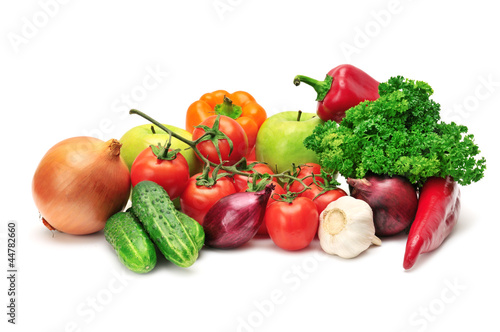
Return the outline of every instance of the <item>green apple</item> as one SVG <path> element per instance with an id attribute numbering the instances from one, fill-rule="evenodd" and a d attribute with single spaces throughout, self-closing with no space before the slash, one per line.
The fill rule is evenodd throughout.
<path id="1" fill-rule="evenodd" d="M 122 143 L 121 154 L 130 171 L 133 162 L 139 153 L 151 145 L 155 145 L 159 143 L 165 144 L 168 141 L 169 137 L 168 133 L 157 127 L 151 124 L 143 124 L 130 129 L 121 137 L 120 142 Z M 202 167 L 201 163 L 196 156 L 193 150 L 185 143 L 173 137 L 172 136 L 171 147 L 173 149 L 181 149 L 180 153 L 184 156 L 189 166 L 190 174 L 192 175 L 200 171 Z M 164 125 L 164 126 L 186 139 L 191 140 L 192 138 L 192 134 L 186 130 L 170 125 Z"/>
<path id="2" fill-rule="evenodd" d="M 304 139 L 311 134 L 317 125 L 324 123 L 315 113 L 306 113 L 302 112 L 299 118 L 299 112 L 292 111 L 278 113 L 268 118 L 262 125 L 258 132 L 256 143 L 256 159 L 268 163 L 272 170 L 276 170 L 280 173 L 291 168 L 293 163 L 297 165 L 309 162 L 314 163 L 318 163 L 318 157 L 314 151 L 306 149 L 303 143 Z"/>

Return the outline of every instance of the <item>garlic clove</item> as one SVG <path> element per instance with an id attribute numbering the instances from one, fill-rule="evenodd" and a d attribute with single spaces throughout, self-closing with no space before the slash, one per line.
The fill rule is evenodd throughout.
<path id="1" fill-rule="evenodd" d="M 372 240 L 372 244 L 375 245 L 380 246 L 382 243 L 381 239 L 374 235 Z"/>

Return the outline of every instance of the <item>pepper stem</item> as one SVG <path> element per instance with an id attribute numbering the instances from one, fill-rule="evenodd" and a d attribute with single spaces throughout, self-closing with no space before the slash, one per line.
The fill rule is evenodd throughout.
<path id="1" fill-rule="evenodd" d="M 222 104 L 217 104 L 214 108 L 215 113 L 219 115 L 224 115 L 229 117 L 233 119 L 236 119 L 240 117 L 242 113 L 242 109 L 240 106 L 236 105 L 233 104 L 232 100 L 225 96 L 224 96 Z"/>
<path id="2" fill-rule="evenodd" d="M 327 74 L 324 81 L 319 81 L 309 77 L 301 75 L 297 75 L 294 79 L 294 85 L 299 86 L 301 82 L 302 82 L 311 86 L 314 88 L 318 95 L 317 96 L 316 101 L 323 101 L 330 89 L 333 81 L 333 77 L 328 75 Z"/>

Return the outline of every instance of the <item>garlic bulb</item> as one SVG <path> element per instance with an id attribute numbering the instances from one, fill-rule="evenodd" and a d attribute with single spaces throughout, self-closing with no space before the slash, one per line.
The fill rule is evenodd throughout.
<path id="1" fill-rule="evenodd" d="M 352 258 L 357 256 L 368 248 L 371 244 L 380 245 L 381 241 L 375 234 L 375 229 L 373 219 L 373 213 L 371 208 L 365 201 L 349 196 L 344 196 L 330 203 L 320 215 L 320 221 L 318 233 L 321 248 L 326 252 L 330 254 L 334 254 L 344 258 Z"/>

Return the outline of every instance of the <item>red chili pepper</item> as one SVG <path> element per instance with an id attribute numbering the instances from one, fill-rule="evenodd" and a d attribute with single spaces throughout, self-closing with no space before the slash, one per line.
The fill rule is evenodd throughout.
<path id="1" fill-rule="evenodd" d="M 311 85 L 315 89 L 318 94 L 317 99 L 318 103 L 317 110 L 317 114 L 323 121 L 332 120 L 340 123 L 345 116 L 345 111 L 365 100 L 373 101 L 379 98 L 378 87 L 380 83 L 361 70 L 349 64 L 344 64 L 336 67 L 329 72 L 326 76 L 325 81 L 318 81 L 307 76 L 297 75 L 294 79 L 294 83 L 297 87 L 301 82 Z"/>
<path id="2" fill-rule="evenodd" d="M 420 193 L 417 211 L 415 218 L 410 230 L 406 246 L 403 267 L 408 270 L 414 265 L 418 257 L 422 253 L 429 252 L 439 247 L 448 235 L 450 234 L 458 219 L 460 210 L 460 192 L 458 184 L 449 176 L 445 178 L 433 177 L 428 178 L 424 184 Z"/>

